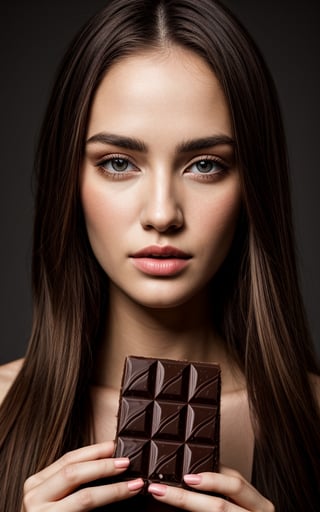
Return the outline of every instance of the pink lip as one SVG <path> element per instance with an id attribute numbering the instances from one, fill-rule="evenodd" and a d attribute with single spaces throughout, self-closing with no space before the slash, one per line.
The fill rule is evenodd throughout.
<path id="1" fill-rule="evenodd" d="M 141 250 L 131 255 L 132 261 L 135 267 L 144 273 L 149 275 L 160 276 L 172 276 L 179 273 L 188 265 L 188 261 L 192 256 L 172 246 L 162 246 L 152 245 Z"/>
<path id="2" fill-rule="evenodd" d="M 172 246 L 167 246 L 151 245 L 131 255 L 133 258 L 160 257 L 167 258 L 171 258 L 190 259 L 192 256 Z"/>

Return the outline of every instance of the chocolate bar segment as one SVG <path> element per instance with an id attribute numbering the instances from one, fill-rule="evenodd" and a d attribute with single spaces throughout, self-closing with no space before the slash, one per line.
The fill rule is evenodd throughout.
<path id="1" fill-rule="evenodd" d="M 119 407 L 115 457 L 126 456 L 130 458 L 130 468 L 120 477 L 127 479 L 142 477 L 147 485 L 151 481 L 183 486 L 183 474 L 218 470 L 219 454 L 220 408 L 221 376 L 219 365 L 211 363 L 193 362 L 130 356 L 126 358 L 123 376 Z"/>

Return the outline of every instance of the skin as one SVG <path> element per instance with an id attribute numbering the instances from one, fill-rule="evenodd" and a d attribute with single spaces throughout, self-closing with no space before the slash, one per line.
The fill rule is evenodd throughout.
<path id="1" fill-rule="evenodd" d="M 220 362 L 223 374 L 221 444 L 222 459 L 243 473 L 221 466 L 221 472 L 185 476 L 185 483 L 199 491 L 213 491 L 229 496 L 228 500 L 165 485 L 151 484 L 148 491 L 153 498 L 151 510 L 168 510 L 168 505 L 195 512 L 232 511 L 272 511 L 275 507 L 250 485 L 253 439 L 244 379 L 225 352 L 224 345 L 211 324 L 207 289 L 210 281 L 227 255 L 235 230 L 241 203 L 241 194 L 238 171 L 234 158 L 230 117 L 226 101 L 215 75 L 199 57 L 186 50 L 174 47 L 128 57 L 111 67 L 98 89 L 92 107 L 88 128 L 86 151 L 82 171 L 81 196 L 89 239 L 96 257 L 110 279 L 110 307 L 106 314 L 106 326 L 96 364 L 95 380 L 92 393 L 95 444 L 69 453 L 26 481 L 23 507 L 23 512 L 92 510 L 96 507 L 132 497 L 140 491 L 143 483 L 140 479 L 78 490 L 74 492 L 80 485 L 102 477 L 110 477 L 126 470 L 130 460 L 112 458 L 114 443 L 115 424 L 123 359 L 128 354 Z M 189 255 L 185 266 L 173 274 L 165 274 L 165 262 L 147 263 L 161 271 L 158 275 L 147 273 L 136 266 L 133 254 L 150 245 L 175 247 Z M 144 147 L 126 148 L 119 136 L 137 140 Z M 219 137 L 219 141 L 213 140 L 200 148 L 199 139 Z M 184 147 L 191 141 L 198 141 L 196 148 Z M 111 141 L 104 134 L 116 135 Z"/>
<path id="2" fill-rule="evenodd" d="M 211 136 L 222 135 L 232 139 L 230 123 L 223 96 L 218 85 L 212 90 L 213 75 L 200 79 L 201 66 L 188 55 L 176 74 L 177 58 L 165 55 L 151 55 L 127 59 L 110 70 L 96 95 L 89 124 L 87 150 L 82 183 L 82 199 L 90 242 L 98 260 L 110 278 L 112 286 L 111 298 L 124 302 L 123 294 L 131 301 L 152 308 L 168 308 L 178 306 L 190 300 L 200 300 L 205 308 L 205 297 L 201 292 L 226 256 L 233 236 L 240 203 L 240 191 L 238 175 L 233 165 L 233 152 L 232 143 L 195 151 L 179 152 L 179 145 L 185 142 Z M 163 246 L 171 244 L 191 256 L 186 269 L 174 278 L 152 278 L 136 269 L 130 256 L 143 248 L 153 244 Z M 97 142 L 97 135 L 105 133 L 138 139 L 147 147 L 146 151 L 131 151 L 117 144 Z M 127 171 L 119 172 L 114 171 L 115 163 L 106 159 L 118 155 L 126 159 Z M 213 171 L 200 174 L 196 162 L 209 156 L 220 160 L 208 160 L 205 165 Z M 192 87 L 184 87 L 191 74 L 194 78 Z M 224 173 L 223 165 L 228 168 L 229 173 Z M 101 161 L 101 172 L 96 172 Z M 153 85 L 146 89 L 146 83 Z"/>

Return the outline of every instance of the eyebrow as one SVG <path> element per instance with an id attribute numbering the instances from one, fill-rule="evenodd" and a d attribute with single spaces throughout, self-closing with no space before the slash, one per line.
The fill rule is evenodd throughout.
<path id="1" fill-rule="evenodd" d="M 121 147 L 127 149 L 142 152 L 147 152 L 147 146 L 141 141 L 135 138 L 101 132 L 94 135 L 87 140 L 87 144 L 96 143 L 109 144 Z"/>
<path id="2" fill-rule="evenodd" d="M 188 140 L 178 145 L 177 150 L 178 153 L 183 153 L 198 150 L 208 149 L 218 145 L 234 145 L 235 141 L 230 137 L 226 135 L 216 135 L 202 138 Z"/>
<path id="3" fill-rule="evenodd" d="M 101 132 L 92 136 L 87 140 L 87 144 L 97 143 L 114 145 L 126 149 L 147 153 L 148 147 L 144 142 L 135 138 Z M 185 153 L 193 151 L 208 149 L 218 145 L 234 145 L 236 141 L 227 135 L 213 135 L 215 136 L 202 137 L 202 138 L 186 140 L 178 145 L 176 151 L 178 153 Z"/>

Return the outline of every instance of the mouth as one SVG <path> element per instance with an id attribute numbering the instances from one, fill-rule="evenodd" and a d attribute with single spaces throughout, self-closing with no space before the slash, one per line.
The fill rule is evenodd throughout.
<path id="1" fill-rule="evenodd" d="M 143 249 L 131 255 L 132 258 L 143 258 L 166 259 L 182 259 L 186 260 L 191 258 L 191 255 L 177 248 L 170 246 L 161 246 L 153 245 L 155 246 L 150 246 Z"/>
<path id="2" fill-rule="evenodd" d="M 145 248 L 131 255 L 131 257 L 133 264 L 138 270 L 144 274 L 155 277 L 171 277 L 179 274 L 188 266 L 188 262 L 192 257 L 191 255 L 177 248 L 170 246 L 160 246 L 154 245 Z"/>

